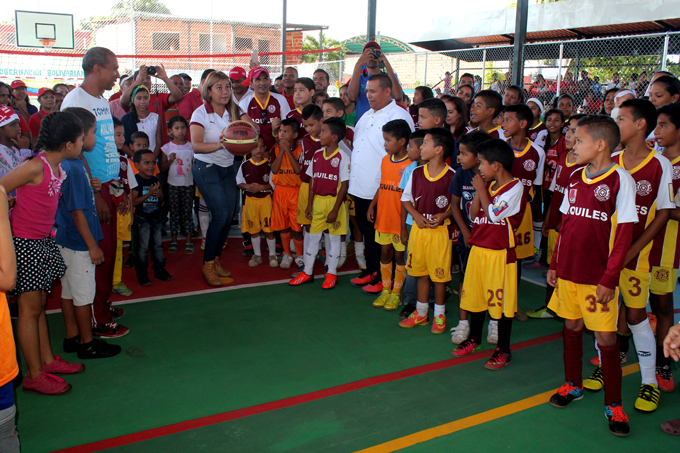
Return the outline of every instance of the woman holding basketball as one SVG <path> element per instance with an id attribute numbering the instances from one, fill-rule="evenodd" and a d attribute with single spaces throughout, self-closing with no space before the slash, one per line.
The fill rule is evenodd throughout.
<path id="1" fill-rule="evenodd" d="M 221 278 L 229 277 L 231 273 L 223 269 L 219 260 L 223 245 L 227 239 L 239 192 L 236 182 L 236 171 L 234 167 L 234 155 L 224 147 L 222 132 L 232 121 L 243 120 L 251 124 L 258 129 L 233 99 L 230 80 L 225 73 L 218 71 L 209 74 L 202 86 L 201 95 L 205 103 L 194 111 L 190 123 L 191 141 L 195 156 L 192 172 L 198 188 L 211 214 L 206 241 L 203 260 L 203 276 L 208 284 L 214 286 L 222 286 Z"/>

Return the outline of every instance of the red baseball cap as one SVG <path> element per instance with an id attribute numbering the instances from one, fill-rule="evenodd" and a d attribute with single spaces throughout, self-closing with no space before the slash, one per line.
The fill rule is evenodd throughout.
<path id="1" fill-rule="evenodd" d="M 40 88 L 38 94 L 38 98 L 39 98 L 45 94 L 46 94 L 50 93 L 54 95 L 55 94 L 53 90 L 50 88 Z"/>
<path id="2" fill-rule="evenodd" d="M 0 105 L 0 127 L 4 126 L 15 120 L 19 120 L 17 113 L 13 109 L 8 106 L 4 105 Z"/>
<path id="3" fill-rule="evenodd" d="M 363 49 L 364 50 L 368 48 L 374 48 L 380 50 L 381 50 L 381 48 L 379 44 L 377 42 L 373 41 L 368 41 L 370 42 L 366 43 Z"/>
<path id="4" fill-rule="evenodd" d="M 244 86 L 249 86 L 249 80 L 248 75 L 244 68 L 240 67 L 233 67 L 229 72 L 229 78 L 236 81 L 241 80 L 239 79 L 243 78 L 247 79 L 242 82 L 243 87 Z"/>
<path id="5" fill-rule="evenodd" d="M 27 88 L 27 85 L 22 81 L 24 80 L 16 80 L 11 83 L 11 88 L 14 89 L 21 87 Z"/>
<path id="6" fill-rule="evenodd" d="M 265 73 L 269 78 L 269 73 L 267 69 L 263 67 L 257 67 L 250 70 L 250 80 L 253 80 L 258 78 L 260 74 Z"/>

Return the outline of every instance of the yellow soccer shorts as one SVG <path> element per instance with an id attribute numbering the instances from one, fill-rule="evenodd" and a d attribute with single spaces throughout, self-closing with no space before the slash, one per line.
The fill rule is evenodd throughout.
<path id="1" fill-rule="evenodd" d="M 517 309 L 517 261 L 509 262 L 508 249 L 496 250 L 473 246 L 470 251 L 467 263 L 461 296 L 460 308 L 474 313 L 488 311 L 492 319 L 499 319 L 504 315 L 511 318 L 515 316 Z"/>
<path id="2" fill-rule="evenodd" d="M 617 327 L 619 290 L 615 290 L 615 297 L 606 304 L 597 303 L 597 285 L 591 285 L 579 284 L 558 278 L 555 290 L 547 307 L 555 312 L 559 317 L 572 320 L 583 319 L 587 329 L 598 332 L 617 332 Z"/>
<path id="3" fill-rule="evenodd" d="M 675 269 L 663 267 L 652 267 L 651 275 L 650 292 L 651 294 L 662 295 L 673 293 L 675 289 L 677 280 L 678 269 Z"/>
<path id="4" fill-rule="evenodd" d="M 442 225 L 434 229 L 420 229 L 414 222 L 409 239 L 409 251 L 406 268 L 409 275 L 413 277 L 429 276 L 433 282 L 449 282 L 451 279 L 451 255 L 452 251 L 447 226 Z"/>
<path id="5" fill-rule="evenodd" d="M 329 234 L 334 235 L 347 235 L 348 217 L 346 207 L 346 203 L 341 203 L 336 219 L 334 223 L 327 223 L 327 217 L 334 207 L 337 199 L 335 196 L 314 196 L 310 234 L 316 234 L 328 230 Z"/>
<path id="6" fill-rule="evenodd" d="M 134 207 L 132 207 L 131 211 L 125 215 L 117 214 L 117 240 L 122 241 L 131 241 L 132 216 L 134 211 Z"/>
<path id="7" fill-rule="evenodd" d="M 400 235 L 396 234 L 388 233 L 383 233 L 376 231 L 375 236 L 375 240 L 377 244 L 384 245 L 392 245 L 395 250 L 401 252 L 405 251 L 405 246 L 402 244 Z"/>
<path id="8" fill-rule="evenodd" d="M 298 198 L 297 209 L 297 223 L 301 225 L 311 225 L 311 220 L 307 219 L 305 215 L 306 210 L 308 205 L 309 195 L 309 190 L 310 186 L 308 182 L 303 182 L 300 187 Z"/>
<path id="9" fill-rule="evenodd" d="M 533 220 L 530 203 L 527 203 L 526 209 L 520 225 L 515 233 L 516 246 L 515 250 L 517 259 L 522 259 L 531 257 L 534 255 L 533 236 Z"/>
<path id="10" fill-rule="evenodd" d="M 648 272 L 635 271 L 624 268 L 620 275 L 619 286 L 625 307 L 640 309 L 645 309 L 648 301 L 650 288 L 651 274 Z"/>
<path id="11" fill-rule="evenodd" d="M 349 215 L 350 216 L 355 216 L 356 214 L 355 204 L 353 199 L 351 196 L 347 195 L 347 200 L 346 202 Z"/>
<path id="12" fill-rule="evenodd" d="M 270 196 L 260 198 L 252 197 L 246 197 L 246 201 L 243 205 L 241 219 L 241 232 L 255 235 L 262 231 L 269 234 L 271 231 L 270 219 L 272 210 L 272 201 Z"/>
<path id="13" fill-rule="evenodd" d="M 297 232 L 301 232 L 301 227 L 297 221 L 297 217 L 299 190 L 299 186 L 293 187 L 279 185 L 275 188 L 272 202 L 271 229 L 275 231 L 280 231 L 289 228 Z"/>
<path id="14" fill-rule="evenodd" d="M 547 258 L 547 262 L 550 266 L 551 262 L 552 256 L 556 247 L 559 234 L 556 230 L 552 229 L 549 232 L 548 237 Z"/>

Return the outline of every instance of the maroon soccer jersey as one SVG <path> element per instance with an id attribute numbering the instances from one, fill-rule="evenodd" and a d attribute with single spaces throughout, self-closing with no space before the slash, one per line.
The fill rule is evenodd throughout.
<path id="1" fill-rule="evenodd" d="M 271 166 L 270 161 L 266 159 L 256 164 L 252 159 L 248 160 L 244 160 L 239 169 L 237 177 L 237 183 L 256 184 L 263 184 L 265 185 L 270 183 Z M 263 198 L 271 194 L 271 190 L 267 190 L 254 193 L 247 192 L 247 195 L 257 198 Z"/>
<path id="2" fill-rule="evenodd" d="M 272 121 L 276 118 L 285 119 L 290 109 L 286 100 L 282 95 L 272 93 L 268 93 L 268 98 L 264 105 L 255 97 L 254 93 L 248 93 L 243 97 L 239 103 L 241 108 L 260 128 L 260 133 L 264 138 L 267 150 L 269 150 L 276 145 L 276 141 L 272 134 Z"/>
<path id="3" fill-rule="evenodd" d="M 608 288 L 616 288 L 626 255 L 630 248 L 633 224 L 639 220 L 635 210 L 635 183 L 630 175 L 618 165 L 614 165 L 603 174 L 591 179 L 586 178 L 586 166 L 571 173 L 566 192 L 561 205 L 562 225 L 551 263 L 551 269 L 556 270 L 558 277 L 578 284 L 593 285 L 601 284 Z"/>
<path id="4" fill-rule="evenodd" d="M 675 208 L 672 178 L 673 168 L 667 158 L 650 149 L 647 158 L 635 168 L 626 170 L 623 157 L 626 150 L 612 155 L 612 160 L 629 173 L 634 179 L 636 192 L 635 201 L 639 222 L 633 227 L 633 242 L 637 239 L 655 218 L 658 210 Z M 640 253 L 627 264 L 625 268 L 646 272 L 650 272 L 649 256 L 652 246 L 652 241 L 642 249 Z"/>
<path id="5" fill-rule="evenodd" d="M 475 128 L 466 128 L 466 134 L 471 132 L 478 131 L 486 132 L 490 137 L 490 138 L 497 139 L 495 138 L 505 140 L 506 138 L 503 131 L 500 126 L 497 126 L 488 131 L 485 131 L 479 127 Z"/>
<path id="6" fill-rule="evenodd" d="M 545 152 L 544 178 L 543 183 L 543 188 L 549 191 L 558 163 L 560 162 L 561 156 L 567 154 L 566 144 L 564 136 L 561 136 L 556 143 L 548 148 Z"/>
<path id="7" fill-rule="evenodd" d="M 553 193 L 547 221 L 545 223 L 547 229 L 555 229 L 557 225 L 561 220 L 561 215 L 560 208 L 565 192 L 566 191 L 571 173 L 578 168 L 576 162 L 570 163 L 567 162 L 569 152 L 565 152 L 560 155 L 560 159 L 556 169 L 552 185 L 550 187 Z"/>
<path id="8" fill-rule="evenodd" d="M 489 206 L 481 206 L 472 224 L 471 236 L 468 242 L 476 246 L 494 250 L 509 249 L 515 249 L 515 232 L 520 226 L 526 207 L 526 194 L 520 179 L 514 179 L 494 191 L 492 189 L 493 181 L 487 185 L 492 202 Z"/>
<path id="9" fill-rule="evenodd" d="M 543 167 L 545 159 L 545 155 L 542 149 L 536 146 L 529 139 L 526 147 L 522 150 L 513 149 L 515 157 L 512 169 L 512 176 L 520 180 L 523 185 L 527 194 L 527 201 L 530 202 L 534 196 L 533 185 L 542 185 L 543 179 Z M 511 141 L 508 138 L 508 143 Z"/>
<path id="10" fill-rule="evenodd" d="M 544 123 L 540 122 L 537 126 L 529 130 L 528 138 L 538 146 L 545 150 L 546 139 L 548 135 L 548 131 Z"/>
<path id="11" fill-rule="evenodd" d="M 663 267 L 667 268 L 678 269 L 680 265 L 680 245 L 679 222 L 670 218 L 668 222 L 654 239 L 649 261 L 651 266 Z M 680 156 L 671 162 L 672 166 L 672 176 L 673 192 L 675 196 L 676 207 L 679 201 L 678 196 L 680 189 Z"/>
<path id="12" fill-rule="evenodd" d="M 347 126 L 345 135 L 344 140 L 346 140 L 350 142 L 350 144 L 353 144 L 354 136 L 354 128 L 349 126 Z"/>
<path id="13" fill-rule="evenodd" d="M 300 173 L 300 180 L 303 182 L 310 182 L 311 179 L 309 175 L 307 175 L 307 170 L 315 153 L 322 148 L 319 140 L 313 138 L 310 134 L 306 134 L 302 140 L 302 152 L 300 156 L 299 162 L 301 166 Z"/>
<path id="14" fill-rule="evenodd" d="M 311 189 L 315 195 L 322 196 L 337 196 L 340 183 L 349 180 L 350 156 L 339 148 L 329 155 L 326 155 L 326 147 L 315 153 L 311 161 L 307 170 L 307 175 L 312 178 Z"/>
<path id="15" fill-rule="evenodd" d="M 444 213 L 451 209 L 450 202 L 450 195 L 448 190 L 454 175 L 454 171 L 447 165 L 443 171 L 439 174 L 434 176 L 430 175 L 428 171 L 429 163 L 413 170 L 400 201 L 408 201 L 412 202 L 416 210 L 428 220 L 432 220 L 436 214 Z M 450 224 L 450 219 L 446 219 L 445 225 Z"/>
<path id="16" fill-rule="evenodd" d="M 408 109 L 408 111 L 413 121 L 416 130 L 420 129 L 419 128 L 419 122 L 418 124 L 419 118 L 419 110 L 417 106 L 415 105 L 410 105 Z"/>

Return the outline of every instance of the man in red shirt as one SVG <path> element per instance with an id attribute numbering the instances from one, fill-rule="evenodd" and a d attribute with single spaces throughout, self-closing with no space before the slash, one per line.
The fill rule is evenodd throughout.
<path id="1" fill-rule="evenodd" d="M 39 88 L 38 99 L 41 107 L 39 111 L 30 116 L 28 124 L 33 138 L 33 143 L 37 142 L 40 131 L 41 122 L 44 117 L 55 111 L 56 98 L 53 90 L 49 88 Z"/>
<path id="2" fill-rule="evenodd" d="M 185 118 L 189 124 L 194 111 L 204 103 L 201 95 L 201 91 L 203 83 L 209 74 L 215 70 L 213 69 L 206 69 L 202 74 L 200 83 L 198 87 L 190 90 L 189 92 L 184 95 L 178 106 L 178 114 L 184 118 Z M 191 140 L 189 128 L 187 129 L 185 139 L 190 141 Z"/>
<path id="3" fill-rule="evenodd" d="M 284 88 L 281 94 L 285 97 L 288 102 L 289 106 L 291 110 L 295 109 L 295 104 L 293 99 L 295 82 L 298 78 L 298 72 L 296 68 L 292 67 L 287 67 L 284 72 L 283 77 L 283 86 Z"/>

